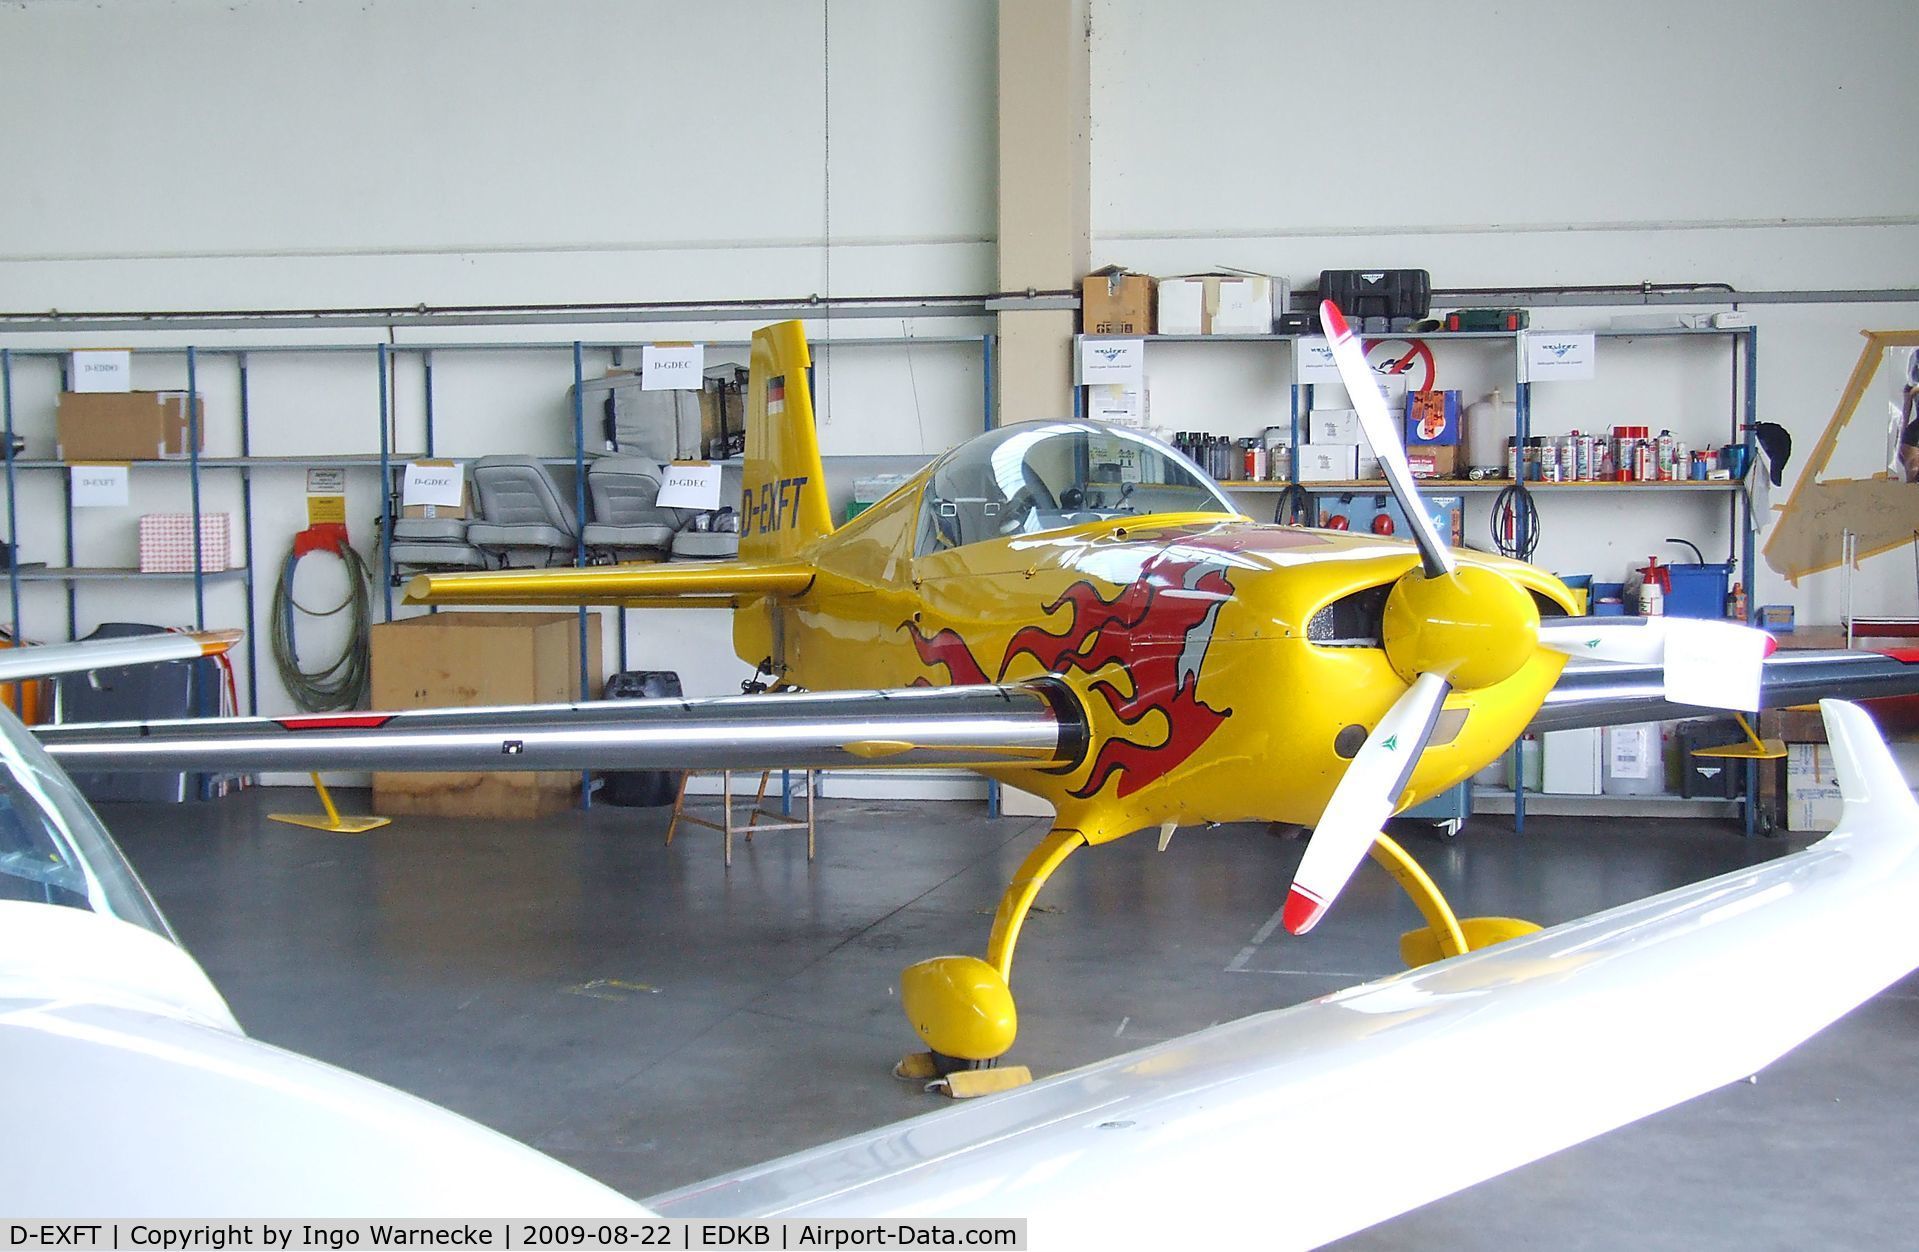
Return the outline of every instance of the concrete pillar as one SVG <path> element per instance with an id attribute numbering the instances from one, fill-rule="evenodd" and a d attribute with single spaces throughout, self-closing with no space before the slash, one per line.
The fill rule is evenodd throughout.
<path id="1" fill-rule="evenodd" d="M 1073 290 L 1090 266 L 1090 108 L 1089 0 L 998 0 L 998 197 L 999 287 L 1006 292 Z M 1070 311 L 1009 311 L 998 314 L 999 409 L 1003 421 L 1065 416 L 1072 412 L 1071 343 L 1077 315 Z"/>

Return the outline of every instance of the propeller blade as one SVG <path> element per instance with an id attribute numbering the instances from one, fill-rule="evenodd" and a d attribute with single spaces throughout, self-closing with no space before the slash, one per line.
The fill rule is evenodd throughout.
<path id="1" fill-rule="evenodd" d="M 1304 934 L 1318 922 L 1367 853 L 1383 825 L 1393 813 L 1428 740 L 1451 684 L 1444 677 L 1430 673 L 1420 675 L 1375 727 L 1341 777 L 1313 833 L 1292 884 L 1282 914 L 1282 923 L 1291 934 Z"/>
<path id="2" fill-rule="evenodd" d="M 1764 659 L 1777 649 L 1777 641 L 1764 632 L 1735 622 L 1677 617 L 1629 618 L 1620 617 L 1590 618 L 1542 619 L 1539 630 L 1539 644 L 1572 657 L 1627 664 L 1660 664 L 1664 670 L 1664 697 L 1673 703 L 1752 711 L 1758 708 Z"/>
<path id="3" fill-rule="evenodd" d="M 1404 452 L 1400 426 L 1391 419 L 1382 394 L 1355 335 L 1334 302 L 1325 299 L 1320 304 L 1321 321 L 1336 364 L 1368 440 L 1385 473 L 1389 487 L 1408 520 L 1427 577 L 1437 577 L 1455 570 L 1454 559 L 1421 501 Z"/>

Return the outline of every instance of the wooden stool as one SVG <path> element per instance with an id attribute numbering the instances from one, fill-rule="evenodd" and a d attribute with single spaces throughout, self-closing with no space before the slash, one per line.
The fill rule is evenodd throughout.
<path id="1" fill-rule="evenodd" d="M 722 769 L 721 820 L 717 822 L 686 812 L 686 795 L 688 784 L 697 771 L 685 771 L 678 790 L 665 840 L 666 845 L 671 846 L 677 826 L 682 822 L 722 831 L 725 865 L 731 867 L 733 835 L 738 831 L 750 842 L 755 832 L 800 829 L 807 831 L 807 857 L 809 862 L 814 859 L 815 841 L 813 770 L 794 771 L 802 778 L 806 801 L 804 820 L 789 819 L 783 814 L 770 813 L 763 807 L 770 771 L 762 771 L 752 807 L 744 825 L 737 821 L 733 802 L 732 771 Z"/>

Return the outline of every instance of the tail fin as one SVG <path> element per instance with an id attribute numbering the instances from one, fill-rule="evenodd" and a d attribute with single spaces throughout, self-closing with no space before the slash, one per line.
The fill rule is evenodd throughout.
<path id="1" fill-rule="evenodd" d="M 787 321 L 757 330 L 752 339 L 741 523 L 740 558 L 764 560 L 792 557 L 811 541 L 832 531 L 811 396 L 810 355 L 801 322 Z"/>
<path id="2" fill-rule="evenodd" d="M 1835 773 L 1844 804 L 1842 827 L 1864 822 L 1868 814 L 1878 817 L 1887 827 L 1911 831 L 1919 828 L 1919 806 L 1877 727 L 1857 704 L 1829 698 L 1819 702 L 1832 748 Z"/>

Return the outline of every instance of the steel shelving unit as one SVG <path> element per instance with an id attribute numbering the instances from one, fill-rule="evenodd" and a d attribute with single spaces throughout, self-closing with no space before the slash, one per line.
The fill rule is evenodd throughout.
<path id="1" fill-rule="evenodd" d="M 1604 340 L 1639 339 L 1723 340 L 1730 344 L 1731 401 L 1727 442 L 1745 446 L 1748 466 L 1755 462 L 1757 328 L 1748 327 L 1679 327 L 1597 328 L 1589 332 Z M 1756 549 L 1756 522 L 1741 481 L 1688 481 L 1680 482 L 1630 482 L 1582 481 L 1522 484 L 1528 496 L 1631 494 L 1636 502 L 1659 497 L 1670 499 L 1724 495 L 1739 568 L 1750 581 Z M 1521 444 L 1532 434 L 1533 384 L 1524 377 L 1525 330 L 1517 331 L 1449 331 L 1361 334 L 1366 342 L 1425 340 L 1434 345 L 1464 342 L 1511 345 L 1514 356 L 1514 434 Z M 1283 345 L 1289 349 L 1288 413 L 1292 448 L 1301 447 L 1301 418 L 1311 410 L 1312 385 L 1299 382 L 1295 344 L 1317 335 L 1275 333 L 1269 334 L 1084 336 L 1093 339 L 1142 339 L 1145 343 Z M 1227 480 L 1219 484 L 1230 493 L 1289 493 L 1296 506 L 1291 519 L 1301 521 L 1298 506 L 1312 495 L 1388 491 L 1383 479 L 1300 483 L 1296 456 L 1286 481 Z M 1632 812 L 1631 804 L 1647 797 L 1599 797 L 1547 799 L 1547 809 L 1577 812 Z M 1427 479 L 1419 485 L 1438 494 L 1499 492 L 1515 484 L 1503 478 L 1483 480 Z M 1509 795 L 1516 829 L 1523 832 L 1528 802 L 1516 743 L 1512 756 L 1515 787 L 1497 790 Z M 1755 832 L 1757 764 L 1747 762 L 1745 800 L 1736 804 L 1747 834 Z M 1734 803 L 1687 801 L 1667 811 L 1732 812 Z M 1527 509 L 1516 509 L 1516 546 L 1523 552 L 1529 541 Z M 1075 412 L 1083 412 L 1082 388 L 1075 388 Z M 1748 599 L 1746 622 L 1750 624 L 1757 607 Z"/>

